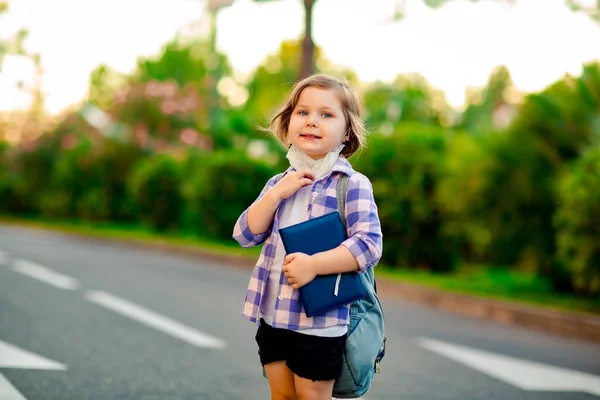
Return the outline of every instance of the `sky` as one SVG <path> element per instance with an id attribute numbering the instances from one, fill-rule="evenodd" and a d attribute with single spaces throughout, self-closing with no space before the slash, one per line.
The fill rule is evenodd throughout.
<path id="1" fill-rule="evenodd" d="M 363 82 L 379 80 L 390 81 L 399 74 L 415 72 L 422 74 L 436 88 L 444 91 L 450 103 L 456 107 L 463 106 L 466 88 L 483 86 L 496 65 L 505 65 L 509 68 L 516 86 L 526 92 L 539 91 L 565 74 L 580 75 L 583 63 L 600 59 L 600 25 L 583 14 L 570 11 L 563 0 L 484 0 L 474 3 L 464 0 L 455 0 L 436 10 L 426 7 L 421 0 L 405 0 L 404 19 L 398 22 L 390 22 L 396 6 L 402 0 L 317 0 L 314 10 L 313 39 L 331 61 L 338 65 L 352 68 Z M 85 98 L 90 72 L 102 62 L 127 74 L 134 69 L 137 58 L 157 55 L 164 44 L 178 32 L 189 32 L 191 27 L 198 27 L 204 15 L 205 0 L 9 0 L 9 13 L 0 18 L 0 37 L 5 37 L 24 27 L 30 32 L 26 45 L 27 50 L 41 55 L 44 72 L 42 89 L 46 96 L 46 107 L 51 114 Z M 303 30 L 303 8 L 300 0 L 282 0 L 258 4 L 250 0 L 235 0 L 233 5 L 220 11 L 217 18 L 217 48 L 225 53 L 239 76 L 246 76 L 270 54 L 277 51 L 281 41 L 301 37 Z M 35 70 L 29 61 L 12 56 L 6 58 L 0 76 L 0 110 L 25 108 L 31 97 L 15 88 L 18 81 L 30 82 Z M 581 0 L 585 4 L 596 0 Z"/>

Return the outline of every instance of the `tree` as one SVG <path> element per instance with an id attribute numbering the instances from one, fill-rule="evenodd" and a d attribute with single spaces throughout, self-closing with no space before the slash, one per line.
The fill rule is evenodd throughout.
<path id="1" fill-rule="evenodd" d="M 595 21 L 600 22 L 600 0 L 596 0 L 596 6 L 588 5 L 581 4 L 582 0 L 566 0 L 567 5 L 574 11 L 583 12 L 589 16 Z"/>
<path id="2" fill-rule="evenodd" d="M 25 29 L 20 29 L 7 39 L 0 39 L 0 74 L 2 71 L 2 66 L 5 56 L 10 55 L 14 55 L 27 58 L 33 63 L 36 72 L 34 80 L 30 86 L 25 85 L 22 81 L 18 83 L 19 90 L 28 91 L 32 97 L 32 101 L 30 106 L 26 113 L 23 124 L 18 126 L 19 133 L 18 134 L 21 139 L 34 137 L 40 134 L 44 121 L 44 97 L 41 90 L 43 69 L 42 68 L 41 58 L 39 54 L 26 51 L 24 44 L 29 32 Z M 0 1 L 0 18 L 9 11 L 8 4 L 6 1 Z M 4 137 L 7 128 L 0 122 L 0 140 Z"/>
<path id="3" fill-rule="evenodd" d="M 462 116 L 461 126 L 473 134 L 480 135 L 496 129 L 503 129 L 507 127 L 512 120 L 516 111 L 515 98 L 519 98 L 520 94 L 514 85 L 508 69 L 504 66 L 500 66 L 494 70 L 490 76 L 486 85 L 483 89 L 470 89 L 467 95 L 467 107 Z"/>
<path id="4" fill-rule="evenodd" d="M 27 30 L 21 29 L 14 35 L 8 39 L 0 39 L 0 73 L 2 70 L 2 64 L 5 56 L 11 54 L 25 55 L 23 44 L 28 34 Z M 8 3 L 5 1 L 0 1 L 0 18 L 4 14 L 8 12 Z"/>
<path id="5" fill-rule="evenodd" d="M 367 106 L 367 126 L 371 129 L 376 129 L 385 134 L 391 133 L 396 125 L 403 122 L 420 122 L 424 124 L 442 125 L 448 118 L 449 107 L 443 93 L 431 87 L 424 77 L 418 74 L 409 74 L 405 75 L 398 75 L 391 84 L 377 83 L 370 86 L 365 92 L 365 102 Z"/>

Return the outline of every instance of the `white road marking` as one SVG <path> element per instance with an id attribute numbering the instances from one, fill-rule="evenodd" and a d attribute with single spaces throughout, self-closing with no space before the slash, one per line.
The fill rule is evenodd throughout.
<path id="1" fill-rule="evenodd" d="M 91 291 L 86 293 L 85 298 L 89 301 L 145 324 L 155 329 L 196 346 L 201 347 L 223 349 L 226 347 L 226 342 L 222 340 L 185 325 L 167 317 L 105 292 L 97 291 Z"/>
<path id="2" fill-rule="evenodd" d="M 0 368 L 26 369 L 47 370 L 65 370 L 68 368 L 63 364 L 37 354 L 0 340 Z M 4 399 L 1 396 L 0 399 Z"/>
<path id="3" fill-rule="evenodd" d="M 19 259 L 15 259 L 10 268 L 15 271 L 60 289 L 69 290 L 76 290 L 81 286 L 78 280 L 69 276 L 58 273 L 48 268 L 26 260 Z"/>
<path id="4" fill-rule="evenodd" d="M 0 266 L 7 266 L 9 263 L 10 257 L 9 253 L 2 251 L 0 251 Z"/>
<path id="5" fill-rule="evenodd" d="M 1 373 L 0 375 L 0 400 L 27 400 Z"/>
<path id="6" fill-rule="evenodd" d="M 567 369 L 507 356 L 425 338 L 419 338 L 416 342 L 424 348 L 470 367 L 523 390 L 584 392 L 600 396 L 600 377 L 592 374 Z"/>

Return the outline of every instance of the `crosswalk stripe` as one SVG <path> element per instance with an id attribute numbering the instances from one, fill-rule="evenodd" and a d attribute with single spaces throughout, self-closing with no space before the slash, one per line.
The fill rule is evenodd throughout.
<path id="1" fill-rule="evenodd" d="M 6 342 L 0 340 L 0 368 L 30 369 L 45 370 L 65 370 L 68 368 L 63 364 L 55 361 Z"/>
<path id="2" fill-rule="evenodd" d="M 523 390 L 552 391 L 578 391 L 600 396 L 600 377 L 592 374 L 576 371 L 512 357 L 493 353 L 421 337 L 416 342 L 422 347 L 436 353 L 519 388 Z"/>
<path id="3" fill-rule="evenodd" d="M 17 272 L 58 288 L 66 290 L 77 290 L 80 285 L 78 280 L 69 276 L 56 272 L 48 268 L 26 260 L 19 259 L 15 259 L 11 265 L 11 269 Z"/>
<path id="4" fill-rule="evenodd" d="M 0 400 L 27 400 L 1 373 L 0 375 Z"/>

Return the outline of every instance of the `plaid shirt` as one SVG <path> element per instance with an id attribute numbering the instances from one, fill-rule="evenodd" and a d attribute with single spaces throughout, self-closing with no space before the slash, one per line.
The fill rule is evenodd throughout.
<path id="1" fill-rule="evenodd" d="M 336 188 L 341 173 L 349 175 L 345 210 L 346 214 L 348 237 L 342 244 L 348 248 L 356 259 L 362 272 L 376 265 L 382 254 L 382 234 L 371 184 L 367 177 L 353 170 L 350 163 L 341 155 L 332 169 L 332 173 L 312 184 L 312 198 L 308 208 L 308 220 L 337 211 Z M 249 230 L 246 209 L 239 217 L 234 228 L 233 237 L 244 247 L 256 246 L 265 243 L 251 276 L 244 302 L 242 315 L 258 324 L 259 310 L 279 239 L 278 222 L 282 207 L 278 207 L 271 226 L 266 232 L 255 235 Z M 349 324 L 349 306 L 344 306 L 321 315 L 309 318 L 305 314 L 299 300 L 299 291 L 291 287 L 282 272 L 279 282 L 278 296 L 275 303 L 275 311 L 273 326 L 277 328 L 294 329 L 322 328 L 332 326 Z M 257 201 L 288 172 L 294 170 L 290 168 L 284 172 L 268 180 Z M 294 198 L 290 196 L 286 201 Z"/>

